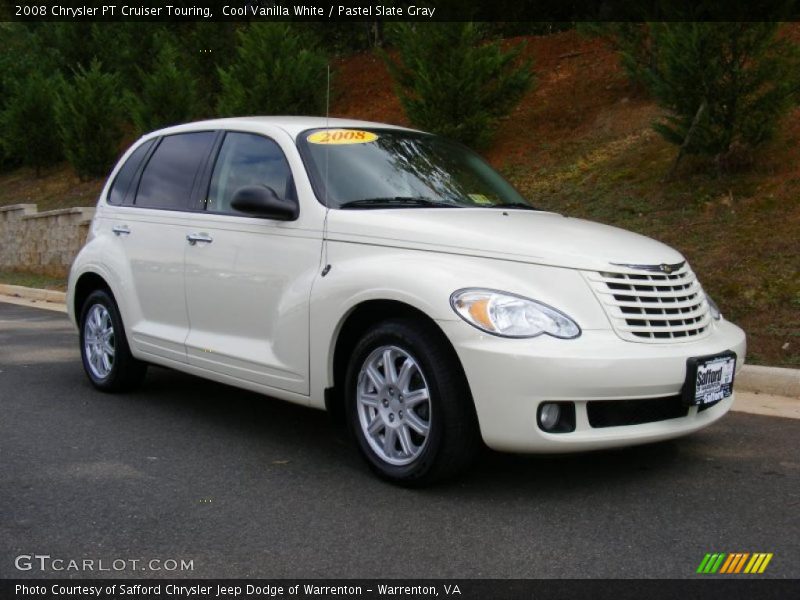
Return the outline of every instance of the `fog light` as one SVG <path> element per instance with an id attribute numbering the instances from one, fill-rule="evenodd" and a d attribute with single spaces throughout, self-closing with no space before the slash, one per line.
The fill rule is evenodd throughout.
<path id="1" fill-rule="evenodd" d="M 546 402 L 539 405 L 538 410 L 537 420 L 539 428 L 548 433 L 555 434 L 568 433 L 575 430 L 576 416 L 575 402 Z"/>
<path id="2" fill-rule="evenodd" d="M 539 422 L 542 429 L 546 431 L 552 431 L 558 424 L 561 414 L 561 407 L 555 403 L 546 403 L 541 406 L 539 416 Z"/>

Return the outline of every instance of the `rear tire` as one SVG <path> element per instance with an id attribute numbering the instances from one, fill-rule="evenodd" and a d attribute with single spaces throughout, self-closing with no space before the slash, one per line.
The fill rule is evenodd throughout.
<path id="1" fill-rule="evenodd" d="M 384 479 L 404 486 L 423 486 L 454 476 L 469 466 L 481 446 L 474 406 L 464 374 L 450 346 L 433 327 L 410 319 L 395 319 L 382 322 L 364 334 L 355 347 L 345 377 L 345 406 L 348 428 L 362 455 L 372 470 Z"/>
<path id="2" fill-rule="evenodd" d="M 84 303 L 80 316 L 80 348 L 84 370 L 93 386 L 104 392 L 121 392 L 133 389 L 141 383 L 146 373 L 147 364 L 136 359 L 131 354 L 118 308 L 111 294 L 105 290 L 99 289 L 90 294 Z"/>

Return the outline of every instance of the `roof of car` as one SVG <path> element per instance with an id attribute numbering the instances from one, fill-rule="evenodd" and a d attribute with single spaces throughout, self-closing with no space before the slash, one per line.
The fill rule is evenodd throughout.
<path id="1" fill-rule="evenodd" d="M 192 131 L 212 129 L 238 129 L 257 130 L 260 124 L 280 127 L 294 138 L 303 131 L 310 129 L 331 127 L 350 128 L 380 128 L 413 131 L 407 128 L 390 124 L 350 119 L 303 116 L 248 116 L 200 121 L 173 126 L 150 133 L 145 137 Z"/>

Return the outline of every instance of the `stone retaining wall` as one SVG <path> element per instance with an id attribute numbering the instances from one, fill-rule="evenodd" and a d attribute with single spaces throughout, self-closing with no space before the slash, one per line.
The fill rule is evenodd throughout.
<path id="1" fill-rule="evenodd" d="M 22 271 L 56 277 L 66 276 L 73 259 L 84 244 L 95 208 L 80 207 L 38 212 L 36 204 L 17 204 L 8 206 L 0 207 L 0 270 L 9 271 Z"/>

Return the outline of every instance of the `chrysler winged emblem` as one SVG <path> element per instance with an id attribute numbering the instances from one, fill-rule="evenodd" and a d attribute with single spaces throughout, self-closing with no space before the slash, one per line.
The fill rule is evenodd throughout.
<path id="1" fill-rule="evenodd" d="M 654 272 L 658 271 L 666 274 L 670 274 L 681 269 L 685 265 L 685 261 L 673 264 L 660 263 L 662 264 L 638 264 L 616 263 L 609 263 L 613 265 L 625 267 L 633 269 Z"/>

